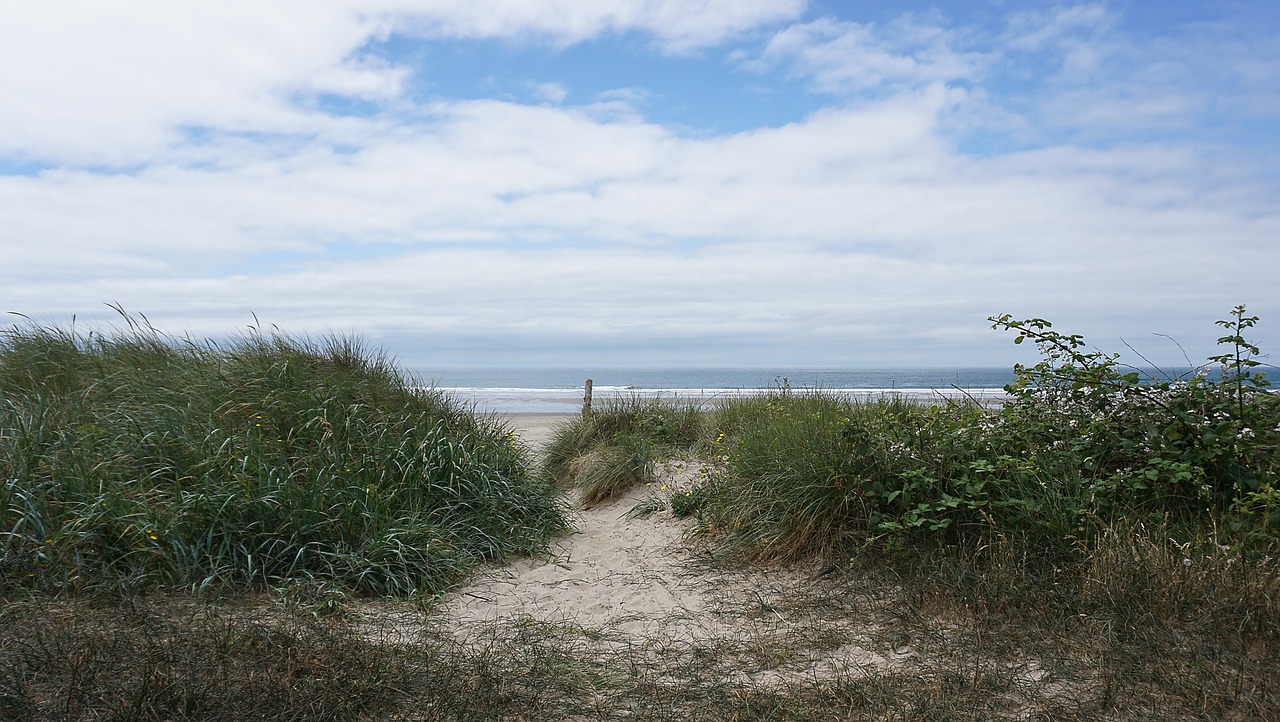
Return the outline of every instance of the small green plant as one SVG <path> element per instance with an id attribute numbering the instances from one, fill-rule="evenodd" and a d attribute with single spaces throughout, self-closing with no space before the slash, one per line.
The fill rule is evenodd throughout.
<path id="1" fill-rule="evenodd" d="M 628 435 L 614 438 L 614 443 L 600 446 L 576 458 L 570 468 L 574 486 L 579 490 L 579 502 L 583 508 L 590 508 L 613 499 L 630 489 L 649 482 L 653 477 L 650 445 L 643 437 Z"/>
<path id="2" fill-rule="evenodd" d="M 836 553 L 876 537 L 917 529 L 940 534 L 988 518 L 994 513 L 1018 514 L 1026 511 L 1007 501 L 998 486 L 1005 479 L 1036 474 L 1035 466 L 998 452 L 993 459 L 981 439 L 985 412 L 974 404 L 960 403 L 926 406 L 896 397 L 857 402 L 821 393 L 788 391 L 729 403 L 716 415 L 726 439 L 718 460 L 721 466 L 698 496 L 706 533 L 729 536 L 752 556 L 787 559 L 818 553 Z"/>
<path id="3" fill-rule="evenodd" d="M 677 518 L 684 518 L 693 517 L 701 520 L 702 512 L 711 499 L 710 486 L 697 486 L 687 491 L 677 491 L 672 493 L 670 497 L 670 507 L 673 515 Z"/>
<path id="4" fill-rule="evenodd" d="M 1234 389 L 1237 407 L 1237 415 L 1243 419 L 1246 415 L 1246 396 L 1248 391 L 1271 386 L 1264 373 L 1254 370 L 1263 364 L 1255 358 L 1261 354 L 1260 349 L 1244 338 L 1244 330 L 1254 327 L 1259 320 L 1258 316 L 1246 316 L 1246 305 L 1238 305 L 1232 310 L 1230 319 L 1220 320 L 1214 322 L 1228 331 L 1229 335 L 1221 337 L 1216 342 L 1220 345 L 1230 345 L 1230 352 L 1212 356 L 1209 360 L 1220 365 L 1222 369 L 1220 384 Z"/>

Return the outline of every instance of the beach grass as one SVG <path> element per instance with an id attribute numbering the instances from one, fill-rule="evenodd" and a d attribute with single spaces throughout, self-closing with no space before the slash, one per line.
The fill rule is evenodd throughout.
<path id="1" fill-rule="evenodd" d="M 983 606 L 971 594 L 984 580 L 946 578 L 956 567 L 936 576 L 932 587 L 899 563 L 878 564 L 796 585 L 785 575 L 749 574 L 750 593 L 728 582 L 722 561 L 706 571 L 718 603 L 701 614 L 733 630 L 721 636 L 634 638 L 615 629 L 516 616 L 484 624 L 472 640 L 461 642 L 429 615 L 355 608 L 345 614 L 317 616 L 270 599 L 230 598 L 210 602 L 162 595 L 11 600 L 0 609 L 0 718 L 38 720 L 80 718 L 139 719 L 454 720 L 458 719 L 815 720 L 945 719 L 950 720 L 1246 720 L 1274 718 L 1280 692 L 1274 652 L 1254 638 L 1223 634 L 1237 619 L 1225 619 L 1217 635 L 1188 634 L 1188 625 L 1136 613 L 1114 620 L 1089 607 L 1069 615 L 1042 615 L 1042 607 Z M 861 650 L 855 663 L 844 658 L 850 648 Z M 988 599 L 1003 596 L 996 587 L 984 592 Z"/>
<path id="2" fill-rule="evenodd" d="M 623 397 L 611 398 L 604 406 L 573 418 L 559 428 L 547 446 L 543 460 L 544 476 L 552 482 L 576 490 L 580 503 L 587 508 L 615 498 L 633 487 L 652 482 L 654 460 L 694 451 L 705 439 L 704 415 L 697 404 L 673 398 Z"/>
<path id="3" fill-rule="evenodd" d="M 136 323 L 114 336 L 39 327 L 16 327 L 0 339 L 0 568 L 4 587 L 76 591 L 92 587 L 245 590 L 300 583 L 333 585 L 352 592 L 403 595 L 438 592 L 464 577 L 479 562 L 538 551 L 568 525 L 552 488 L 534 477 L 527 456 L 501 424 L 475 416 L 438 392 L 421 388 L 383 356 L 348 338 L 309 340 L 255 333 L 220 344 L 170 338 Z"/>

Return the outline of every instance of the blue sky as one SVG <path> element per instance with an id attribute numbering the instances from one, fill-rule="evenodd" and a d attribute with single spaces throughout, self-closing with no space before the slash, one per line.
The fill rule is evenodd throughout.
<path id="1" fill-rule="evenodd" d="M 357 333 L 413 367 L 474 364 L 802 366 L 1004 365 L 1027 357 L 984 321 L 990 315 L 1039 316 L 1111 350 L 1127 342 L 1155 362 L 1172 363 L 1213 353 L 1214 321 L 1242 302 L 1263 318 L 1256 337 L 1266 350 L 1280 345 L 1280 250 L 1280 5 L 1268 2 L 806 2 L 802 0 L 344 0 L 179 4 L 138 0 L 127 5 L 52 1 L 5 9 L 0 44 L 0 307 L 48 323 L 110 324 L 115 303 L 174 333 L 221 337 L 259 320 L 295 334 Z"/>

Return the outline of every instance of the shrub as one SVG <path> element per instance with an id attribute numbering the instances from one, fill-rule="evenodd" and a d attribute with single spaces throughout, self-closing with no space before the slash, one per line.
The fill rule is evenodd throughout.
<path id="1" fill-rule="evenodd" d="M 729 402 L 716 417 L 727 421 L 724 463 L 707 492 L 706 531 L 715 534 L 727 532 L 750 556 L 787 559 L 838 551 L 883 535 L 915 530 L 953 534 L 965 524 L 982 523 L 996 513 L 1015 515 L 1026 513 L 1022 505 L 1010 501 L 999 487 L 1035 475 L 1036 467 L 992 448 L 983 436 L 987 413 L 975 404 L 961 401 L 927 407 L 898 397 L 856 401 L 816 392 L 783 392 L 753 399 Z"/>
<path id="2" fill-rule="evenodd" d="M 727 452 L 708 492 L 702 531 L 719 537 L 754 558 L 789 559 L 819 553 L 841 554 L 879 539 L 904 537 L 941 543 L 971 543 L 992 533 L 1016 536 L 1050 562 L 1074 556 L 1074 539 L 1092 536 L 1116 520 L 1136 515 L 1169 521 L 1191 537 L 1218 521 L 1264 546 L 1273 543 L 1280 518 L 1280 494 L 1276 493 L 1280 429 L 1280 398 L 1265 391 L 1267 379 L 1255 370 L 1258 350 L 1241 335 L 1257 321 L 1240 306 L 1224 321 L 1226 353 L 1210 358 L 1210 364 L 1183 378 L 1145 381 L 1137 371 L 1120 366 L 1117 355 L 1085 350 L 1083 337 L 1058 334 L 1047 321 L 992 318 L 995 327 L 1018 331 L 1015 344 L 1032 338 L 1044 359 L 1033 367 L 1016 367 L 1007 403 L 995 411 L 966 401 L 927 406 L 894 397 L 861 403 L 818 392 L 795 393 L 787 388 L 763 397 L 731 401 L 718 411 L 711 425 L 727 437 Z"/>
<path id="3" fill-rule="evenodd" d="M 1135 509 L 1193 519 L 1258 502 L 1277 488 L 1280 441 L 1280 397 L 1265 391 L 1269 381 L 1256 369 L 1259 350 L 1240 335 L 1258 321 L 1238 305 L 1229 320 L 1217 322 L 1232 332 L 1218 341 L 1229 349 L 1185 377 L 1145 383 L 1137 370 L 1124 370 L 1116 355 L 1085 351 L 1083 337 L 1058 334 L 1042 319 L 1015 321 L 1006 316 L 992 318 L 996 327 L 1017 331 L 1016 343 L 1030 337 L 1038 346 L 1044 359 L 1032 368 L 1016 367 L 1017 379 L 1007 390 L 1013 397 L 1001 417 L 1005 436 L 1021 440 L 1025 452 L 1055 457 L 1055 467 L 1078 470 L 1089 486 L 1090 511 L 1111 515 Z"/>

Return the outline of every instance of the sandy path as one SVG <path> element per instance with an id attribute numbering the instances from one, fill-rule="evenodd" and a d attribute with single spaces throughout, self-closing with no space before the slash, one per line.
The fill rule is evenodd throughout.
<path id="1" fill-rule="evenodd" d="M 588 629 L 609 628 L 630 636 L 688 638 L 714 633 L 715 619 L 701 613 L 707 606 L 704 584 L 682 571 L 684 563 L 695 551 L 683 543 L 684 525 L 663 511 L 643 518 L 626 518 L 627 512 L 646 497 L 648 490 L 642 487 L 607 505 L 577 513 L 576 531 L 554 543 L 548 559 L 525 559 L 503 567 L 486 569 L 472 584 L 452 594 L 440 611 L 455 620 L 461 633 L 487 623 L 526 615 L 540 621 L 571 624 Z"/>
<path id="2" fill-rule="evenodd" d="M 673 460 L 658 467 L 655 486 L 637 488 L 609 504 L 574 512 L 575 531 L 555 541 L 547 557 L 480 569 L 470 584 L 452 592 L 428 613 L 444 632 L 465 645 L 485 644 L 494 631 L 530 619 L 553 627 L 567 639 L 593 639 L 584 656 L 599 660 L 629 660 L 641 670 L 635 679 L 674 685 L 705 684 L 777 689 L 802 688 L 844 675 L 863 679 L 885 672 L 901 673 L 924 661 L 911 643 L 915 638 L 886 623 L 902 624 L 889 610 L 893 600 L 846 590 L 839 581 L 817 577 L 813 568 L 730 569 L 700 557 L 708 551 L 684 540 L 691 521 L 674 519 L 667 509 L 645 515 L 627 514 L 652 494 L 670 495 L 670 488 L 692 483 L 691 464 Z M 519 415 L 505 420 L 536 453 L 570 415 Z M 1005 666 L 1017 686 L 1044 686 L 1042 663 L 1033 659 L 1010 659 Z M 929 633 L 940 639 L 953 628 L 945 625 Z"/>
<path id="3" fill-rule="evenodd" d="M 567 623 L 590 629 L 610 628 L 630 636 L 681 638 L 707 631 L 706 598 L 693 576 L 681 573 L 684 561 L 695 552 L 683 543 L 685 525 L 665 512 L 627 518 L 627 513 L 651 492 L 643 486 L 604 506 L 574 512 L 574 532 L 555 541 L 547 558 L 523 559 L 508 565 L 482 569 L 470 585 L 452 593 L 438 609 L 463 636 L 491 622 L 507 621 L 524 616 L 551 623 Z M 552 414 L 514 414 L 503 417 L 509 427 L 536 453 L 572 415 Z"/>
<path id="4" fill-rule="evenodd" d="M 576 531 L 554 542 L 549 557 L 483 569 L 471 584 L 448 595 L 435 612 L 459 642 L 482 640 L 492 626 L 527 619 L 590 633 L 608 631 L 603 648 L 669 650 L 671 644 L 735 651 L 716 660 L 725 683 L 779 686 L 803 680 L 819 679 L 855 667 L 884 669 L 898 664 L 904 655 L 874 652 L 868 634 L 877 630 L 863 620 L 854 630 L 849 620 L 836 621 L 811 609 L 789 608 L 785 600 L 811 584 L 811 574 L 782 569 L 730 572 L 704 563 L 689 564 L 705 551 L 684 541 L 690 522 L 673 518 L 667 510 L 640 516 L 627 514 L 651 494 L 662 492 L 659 487 L 690 483 L 687 465 L 677 461 L 659 466 L 655 487 L 634 489 L 610 504 L 576 512 Z"/>
<path id="5" fill-rule="evenodd" d="M 691 522 L 674 518 L 667 509 L 644 515 L 628 514 L 651 495 L 668 496 L 673 489 L 691 484 L 696 476 L 686 462 L 672 461 L 658 465 L 654 486 L 636 488 L 610 503 L 587 510 L 574 510 L 574 532 L 553 542 L 548 556 L 480 569 L 471 584 L 451 593 L 436 610 L 462 638 L 492 623 L 513 621 L 524 616 L 549 623 L 566 623 L 585 629 L 608 629 L 633 639 L 704 640 L 712 637 L 741 636 L 742 630 L 728 627 L 726 618 L 714 611 L 742 590 L 740 584 L 725 584 L 726 577 L 703 566 L 694 574 L 687 563 L 702 552 L 684 541 Z M 503 419 L 536 452 L 552 438 L 557 428 L 574 416 L 553 414 L 516 414 Z M 772 571 L 773 580 L 799 576 Z"/>

